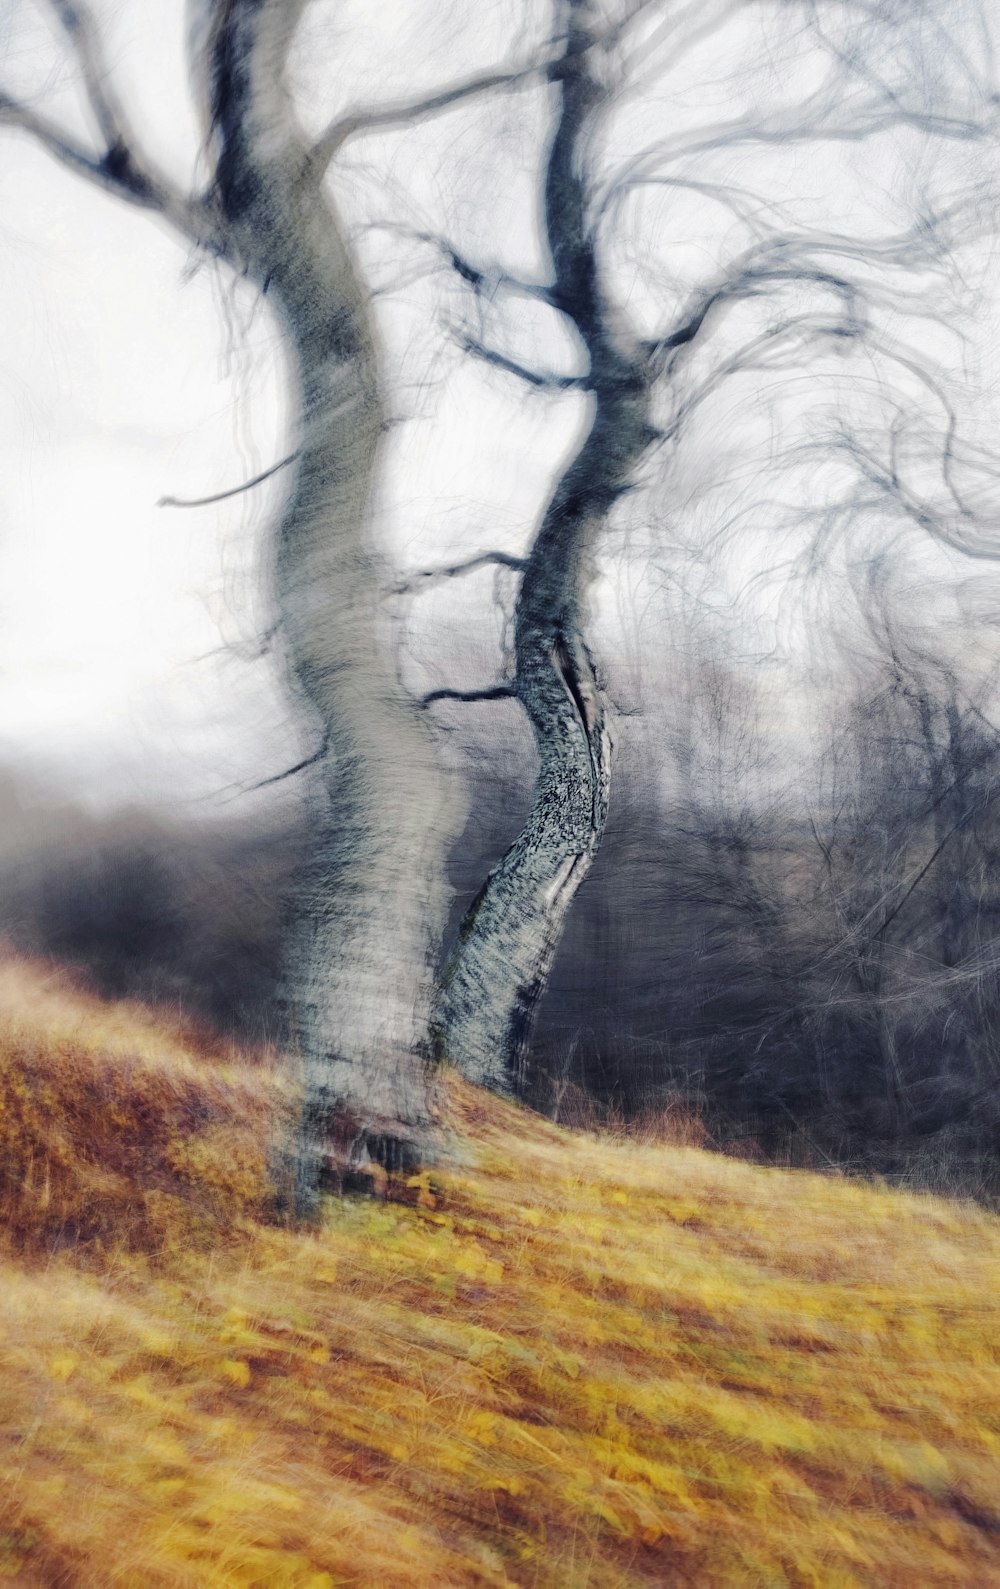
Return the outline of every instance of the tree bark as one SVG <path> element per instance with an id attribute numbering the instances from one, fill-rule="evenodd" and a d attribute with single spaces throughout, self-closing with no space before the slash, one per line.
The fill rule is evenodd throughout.
<path id="1" fill-rule="evenodd" d="M 217 7 L 213 41 L 213 122 L 218 144 L 216 199 L 231 261 L 265 292 L 286 335 L 299 411 L 298 459 L 294 481 L 275 539 L 274 581 L 293 679 L 320 719 L 328 747 L 324 767 L 329 805 L 298 904 L 300 923 L 289 972 L 289 996 L 304 1062 L 306 1097 L 296 1173 L 298 1212 L 309 1215 L 326 1168 L 343 1178 L 374 1160 L 390 1170 L 404 1169 L 427 1155 L 433 1111 L 428 1060 L 434 969 L 446 913 L 445 856 L 463 818 L 453 788 L 438 763 L 431 727 L 398 683 L 385 604 L 391 581 L 371 530 L 369 502 L 384 426 L 378 352 L 365 293 L 317 160 L 295 122 L 285 83 L 285 60 L 304 0 L 225 0 Z"/>
<path id="2" fill-rule="evenodd" d="M 559 109 L 545 177 L 545 219 L 555 278 L 551 301 L 572 320 L 588 351 L 591 419 L 585 439 L 550 501 L 523 574 L 515 619 L 516 692 L 531 721 L 540 761 L 532 806 L 523 830 L 489 877 L 470 908 L 443 971 L 437 1021 L 438 1050 L 470 1079 L 501 1091 L 520 1090 L 535 1009 L 547 982 L 566 916 L 599 848 L 608 811 L 612 753 L 607 707 L 585 638 L 588 590 L 592 580 L 595 549 L 612 510 L 652 437 L 649 420 L 651 373 L 646 351 L 619 326 L 600 285 L 594 238 L 588 224 L 585 142 L 605 93 L 591 66 L 600 21 L 590 0 L 568 0 L 565 52 L 549 73 L 559 86 Z"/>

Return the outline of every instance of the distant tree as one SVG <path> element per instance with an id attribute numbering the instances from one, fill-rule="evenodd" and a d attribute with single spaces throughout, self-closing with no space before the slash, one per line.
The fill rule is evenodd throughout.
<path id="1" fill-rule="evenodd" d="M 814 1022 L 830 1031 L 838 1024 L 852 1032 L 828 1075 L 833 1102 L 866 1110 L 872 1135 L 905 1139 L 964 1124 L 971 1109 L 991 1105 L 998 1064 L 994 1036 L 1000 987 L 994 946 L 1000 898 L 992 857 L 1000 782 L 1000 738 L 973 694 L 950 667 L 905 644 L 897 632 L 886 635 L 881 673 L 867 678 L 845 705 L 826 757 L 824 812 L 812 824 L 820 864 L 815 877 L 821 948 L 812 973 Z"/>

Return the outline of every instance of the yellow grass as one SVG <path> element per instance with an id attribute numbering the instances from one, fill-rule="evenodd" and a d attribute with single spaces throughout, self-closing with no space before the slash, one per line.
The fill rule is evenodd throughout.
<path id="1" fill-rule="evenodd" d="M 305 1235 L 265 1221 L 268 1119 L 290 1118 L 294 1090 L 275 1064 L 227 1053 L 132 1006 L 108 1007 L 36 966 L 10 961 L 0 977 L 0 1577 L 20 1585 L 254 1585 L 317 1589 L 338 1585 L 853 1585 L 1000 1585 L 1000 1221 L 974 1209 L 812 1175 L 750 1166 L 687 1147 L 649 1146 L 571 1134 L 447 1080 L 442 1166 L 399 1191 L 409 1202 L 330 1202 L 322 1232 Z"/>

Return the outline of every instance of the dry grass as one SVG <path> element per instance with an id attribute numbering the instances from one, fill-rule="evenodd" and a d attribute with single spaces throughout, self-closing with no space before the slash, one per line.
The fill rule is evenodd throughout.
<path id="1" fill-rule="evenodd" d="M 306 1235 L 264 1223 L 268 1119 L 288 1116 L 292 1090 L 275 1067 L 211 1049 L 136 1008 L 106 1006 L 35 967 L 11 962 L 0 977 L 0 1220 L 0 1577 L 20 1585 L 150 1586 L 515 1585 L 1000 1585 L 1000 1221 L 975 1209 L 801 1173 L 762 1169 L 688 1147 L 574 1136 L 451 1081 L 443 1167 L 404 1189 L 411 1202 L 331 1203 L 322 1233 Z"/>

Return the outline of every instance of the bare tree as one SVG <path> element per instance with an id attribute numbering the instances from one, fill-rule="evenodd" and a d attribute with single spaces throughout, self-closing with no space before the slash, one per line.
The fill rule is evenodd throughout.
<path id="1" fill-rule="evenodd" d="M 194 68 L 208 95 L 210 172 L 201 192 L 181 192 L 148 158 L 118 99 L 95 16 L 82 0 L 50 0 L 50 15 L 73 51 L 97 137 L 94 148 L 79 142 L 32 105 L 0 93 L 0 123 L 31 136 L 63 165 L 102 190 L 156 217 L 265 293 L 287 343 L 297 425 L 288 496 L 273 535 L 274 577 L 282 638 L 296 688 L 316 714 L 324 745 L 319 760 L 328 795 L 299 902 L 296 942 L 288 959 L 294 1031 L 305 1062 L 306 1099 L 297 1166 L 299 1208 L 310 1211 L 324 1163 L 341 1172 L 374 1159 L 398 1171 L 427 1151 L 432 1109 L 427 1061 L 434 967 L 447 908 L 443 857 L 462 824 L 462 801 L 437 762 L 432 725 L 402 689 L 393 652 L 388 609 L 393 583 L 370 524 L 369 502 L 386 420 L 379 351 L 369 303 L 343 223 L 325 180 L 330 163 L 353 135 L 429 116 L 466 97 L 521 81 L 523 70 L 504 71 L 460 83 L 419 102 L 346 113 L 311 142 L 300 129 L 288 86 L 288 56 L 307 0 L 214 0 L 201 7 Z"/>
<path id="2" fill-rule="evenodd" d="M 980 703 L 983 687 L 962 679 L 948 662 L 934 657 L 882 614 L 879 627 L 881 654 L 841 708 L 824 760 L 825 815 L 811 822 L 818 857 L 812 937 L 821 944 L 812 968 L 813 1000 L 818 1017 L 848 1019 L 859 1036 L 838 1087 L 858 1088 L 869 1102 L 871 1127 L 888 1137 L 925 1134 L 959 1121 L 976 1092 L 992 1086 L 992 1003 L 997 994 L 993 942 L 997 883 L 987 859 L 996 820 L 998 738 Z"/>
<path id="3" fill-rule="evenodd" d="M 600 76 L 601 52 L 608 48 L 607 29 L 590 0 L 572 0 L 558 11 L 564 37 L 563 53 L 548 71 L 559 98 L 544 181 L 545 229 L 553 264 L 553 283 L 544 290 L 547 303 L 571 320 L 585 351 L 588 371 L 580 383 L 590 398 L 588 433 L 546 508 L 523 571 L 515 622 L 516 693 L 530 719 L 540 762 L 529 820 L 471 906 L 442 976 L 441 1050 L 472 1078 L 503 1090 L 513 1085 L 525 1053 L 535 1006 L 545 987 L 566 914 L 599 846 L 608 810 L 612 748 L 606 705 L 585 635 L 586 607 L 597 541 L 652 438 L 649 401 L 654 370 L 647 350 L 620 320 L 601 275 L 590 215 L 585 149 L 607 90 Z"/>
<path id="4" fill-rule="evenodd" d="M 447 1055 L 475 1080 L 506 1090 L 520 1086 L 534 1018 L 570 908 L 602 841 L 610 794 L 613 708 L 593 632 L 597 582 L 621 525 L 648 531 L 662 565 L 725 555 L 762 585 L 785 561 L 822 561 L 836 537 L 904 521 L 966 550 L 989 552 L 989 459 L 965 440 L 946 378 L 948 309 L 967 290 L 953 252 L 990 232 L 983 185 L 936 183 L 933 155 L 989 142 L 995 117 L 987 31 L 966 18 L 951 39 L 938 10 L 821 3 L 672 6 L 661 0 L 556 0 L 548 46 L 414 101 L 344 112 L 307 137 L 292 102 L 290 55 L 308 0 L 203 0 L 196 55 L 210 124 L 205 185 L 183 193 L 150 162 L 116 98 L 93 14 L 80 0 L 44 0 L 76 57 L 99 142 L 85 147 L 26 102 L 0 96 L 0 116 L 82 177 L 155 216 L 252 285 L 271 307 L 287 348 L 298 433 L 281 467 L 290 486 L 272 544 L 281 633 L 295 687 L 318 720 L 324 802 L 290 962 L 296 1033 L 306 1061 L 307 1097 L 298 1162 L 300 1208 L 309 1210 L 325 1163 L 343 1172 L 371 1160 L 403 1168 L 426 1151 L 433 1104 L 428 1055 Z M 454 336 L 461 354 L 498 383 L 581 406 L 582 433 L 523 550 L 475 550 L 423 578 L 400 581 L 381 552 L 370 509 L 389 413 L 371 296 L 327 173 L 353 137 L 412 126 L 474 97 L 508 89 L 550 109 L 550 141 L 536 150 L 541 222 L 551 266 L 545 281 L 479 264 L 447 232 L 447 222 L 378 222 L 443 263 L 469 314 Z M 462 826 L 463 801 L 439 764 L 430 707 L 514 699 L 529 719 L 539 764 L 527 822 L 479 890 L 434 987 L 448 898 L 445 859 Z M 434 687 L 414 701 L 400 681 L 390 598 L 489 567 L 515 580 L 512 665 L 493 684 Z M 840 176 L 822 152 L 861 150 L 884 159 L 891 138 L 918 143 L 890 223 L 876 211 L 856 227 L 813 199 Z M 766 901 L 739 826 L 720 799 L 716 874 L 764 924 Z M 574 353 L 573 367 L 547 368 L 503 337 L 519 308 L 541 310 Z M 790 152 L 801 171 L 814 159 L 818 175 L 778 180 L 765 161 Z M 716 113 L 690 90 L 728 80 L 734 101 Z M 683 225 L 691 226 L 698 266 L 672 252 Z"/>
<path id="5" fill-rule="evenodd" d="M 737 18 L 733 5 L 673 10 L 657 3 L 608 7 L 591 0 L 567 0 L 555 9 L 561 56 L 548 70 L 555 102 L 553 133 L 541 186 L 552 281 L 534 292 L 570 322 L 582 349 L 583 372 L 557 378 L 477 338 L 463 344 L 504 376 L 540 389 L 579 388 L 589 400 L 583 440 L 547 504 L 524 566 L 516 605 L 513 692 L 530 718 L 540 765 L 525 827 L 475 897 L 445 967 L 439 1013 L 441 1049 L 473 1078 L 504 1089 L 521 1085 L 536 1003 L 544 990 L 567 913 L 600 845 L 608 808 L 612 757 L 611 712 L 587 636 L 591 589 L 617 513 L 656 480 L 661 518 L 672 512 L 666 495 L 684 476 L 682 441 L 698 453 L 699 425 L 730 400 L 758 410 L 772 458 L 795 373 L 809 363 L 827 405 L 822 430 L 790 450 L 803 477 L 810 459 L 822 501 L 793 510 L 796 531 L 813 517 L 812 558 L 833 519 L 863 515 L 856 471 L 878 472 L 869 450 L 874 435 L 893 456 L 901 412 L 923 430 L 924 462 L 949 482 L 955 419 L 931 362 L 905 347 L 889 328 L 902 305 L 933 320 L 944 313 L 912 285 L 929 275 L 948 279 L 950 248 L 979 225 L 971 199 L 935 215 L 929 197 L 915 223 L 892 233 L 803 223 L 790 205 L 734 181 L 724 166 L 752 149 L 850 147 L 910 129 L 942 145 L 987 139 L 992 125 L 989 96 L 973 62 L 952 98 L 938 82 L 914 86 L 898 70 L 899 26 L 886 12 L 847 17 L 842 7 L 794 6 L 801 56 L 818 70 L 801 93 L 780 90 L 729 119 L 698 125 L 682 114 L 678 131 L 623 150 L 618 124 L 664 67 L 657 51 L 672 51 L 667 81 L 683 94 L 679 71 Z M 685 288 L 670 278 L 668 235 L 638 237 L 632 212 L 640 194 L 696 199 L 728 216 L 719 265 Z M 711 536 L 729 547 L 755 515 L 784 539 L 792 522 L 776 520 L 775 503 L 753 492 Z M 896 490 L 911 516 L 920 516 L 918 468 L 882 470 L 882 491 Z M 644 292 L 671 300 L 674 313 L 650 334 L 627 300 Z M 792 83 L 798 62 L 767 8 L 749 7 L 747 25 L 788 50 Z M 934 24 L 922 15 L 905 42 L 914 62 L 931 46 Z M 871 409 L 871 384 L 880 407 L 876 429 L 858 417 Z M 464 265 L 462 275 L 480 295 L 484 277 Z M 844 364 L 850 361 L 857 385 L 845 400 Z M 744 431 L 754 444 L 754 417 Z"/>

